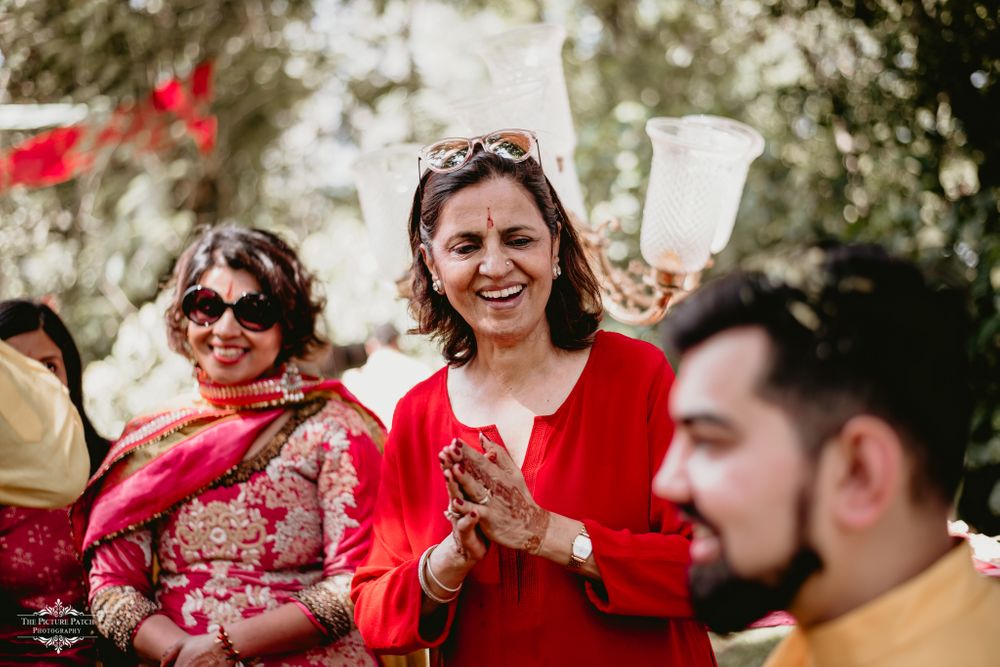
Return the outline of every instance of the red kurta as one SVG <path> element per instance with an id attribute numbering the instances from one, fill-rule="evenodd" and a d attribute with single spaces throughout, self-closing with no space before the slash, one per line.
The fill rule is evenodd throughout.
<path id="1" fill-rule="evenodd" d="M 596 584 L 565 566 L 495 545 L 468 575 L 458 601 L 449 605 L 447 625 L 439 637 L 422 636 L 418 626 L 422 595 L 416 571 L 421 552 L 446 537 L 452 528 L 442 513 L 449 501 L 436 454 L 455 436 L 478 448 L 478 430 L 502 445 L 496 426 L 475 428 L 459 423 L 448 399 L 446 367 L 417 386 L 400 401 L 386 446 L 375 523 L 375 543 L 367 562 L 357 570 L 352 594 L 358 627 L 372 650 L 400 654 L 422 647 L 438 647 L 437 664 L 460 665 L 681 665 L 693 667 L 716 664 L 705 629 L 692 619 L 687 588 L 689 529 L 672 505 L 651 496 L 651 480 L 672 436 L 666 398 L 674 376 L 662 352 L 654 346 L 613 333 L 599 332 L 581 377 L 563 404 L 552 415 L 536 417 L 522 470 L 532 495 L 542 508 L 584 521 L 593 543 L 593 557 L 604 581 Z"/>

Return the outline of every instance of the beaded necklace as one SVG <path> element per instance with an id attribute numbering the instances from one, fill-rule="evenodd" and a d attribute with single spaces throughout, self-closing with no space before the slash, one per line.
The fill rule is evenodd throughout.
<path id="1" fill-rule="evenodd" d="M 282 366 L 276 375 L 234 384 L 220 384 L 211 380 L 203 370 L 198 371 L 199 391 L 203 399 L 214 406 L 239 410 L 266 408 L 305 401 L 306 394 L 316 389 L 324 382 L 320 378 L 304 377 L 294 363 L 289 363 Z"/>

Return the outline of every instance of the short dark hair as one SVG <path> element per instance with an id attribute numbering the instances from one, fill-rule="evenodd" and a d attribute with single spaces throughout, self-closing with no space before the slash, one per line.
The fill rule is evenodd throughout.
<path id="1" fill-rule="evenodd" d="M 322 341 L 316 333 L 316 320 L 324 305 L 324 300 L 313 295 L 314 278 L 302 265 L 294 250 L 277 235 L 263 230 L 226 224 L 202 231 L 177 260 L 169 283 L 175 287 L 172 301 L 165 314 L 169 344 L 174 351 L 189 356 L 187 337 L 187 320 L 182 309 L 183 293 L 198 281 L 205 272 L 215 266 L 226 266 L 234 270 L 246 270 L 260 282 L 262 291 L 270 295 L 277 301 L 281 316 L 278 322 L 282 335 L 282 347 L 276 362 L 281 363 L 292 357 L 303 356 L 311 347 L 321 345 Z"/>
<path id="2" fill-rule="evenodd" d="M 454 172 L 440 173 L 429 170 L 422 177 L 414 196 L 409 225 L 409 237 L 412 254 L 410 311 L 417 323 L 414 332 L 430 335 L 442 342 L 444 356 L 450 365 L 461 366 L 474 358 L 477 350 L 474 333 L 469 325 L 452 306 L 447 297 L 432 291 L 430 273 L 419 252 L 421 243 L 429 246 L 437 227 L 441 211 L 449 199 L 462 189 L 494 179 L 507 179 L 522 186 L 531 196 L 553 238 L 560 237 L 559 260 L 563 275 L 554 282 L 546 308 L 552 343 L 562 349 L 573 350 L 587 348 L 592 342 L 603 312 L 598 282 L 589 265 L 575 229 L 555 191 L 534 157 L 517 163 L 477 148 L 468 163 Z"/>
<path id="3" fill-rule="evenodd" d="M 5 340 L 15 336 L 40 330 L 44 332 L 61 351 L 67 378 L 67 386 L 71 400 L 80 415 L 90 460 L 90 473 L 94 473 L 102 462 L 109 449 L 109 442 L 97 433 L 85 411 L 82 394 L 82 366 L 80 354 L 72 336 L 61 319 L 49 306 L 35 301 L 23 299 L 14 299 L 0 302 L 0 339 Z"/>
<path id="4" fill-rule="evenodd" d="M 915 462 L 914 495 L 933 489 L 950 502 L 961 479 L 972 410 L 968 354 L 971 325 L 965 290 L 956 286 L 932 286 L 913 263 L 889 256 L 881 247 L 870 245 L 840 245 L 811 249 L 797 260 L 756 271 L 739 272 L 708 283 L 674 310 L 668 322 L 668 346 L 680 355 L 720 332 L 742 326 L 760 326 L 770 338 L 769 365 L 760 381 L 758 393 L 791 414 L 807 447 L 815 451 L 851 417 L 864 412 L 882 418 L 897 431 Z"/>

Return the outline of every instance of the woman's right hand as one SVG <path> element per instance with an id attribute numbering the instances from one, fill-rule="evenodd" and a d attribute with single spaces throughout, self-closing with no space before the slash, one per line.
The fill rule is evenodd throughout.
<path id="1" fill-rule="evenodd" d="M 455 511 L 464 501 L 464 499 L 451 497 L 449 509 L 455 516 L 448 516 L 452 526 L 452 532 L 449 537 L 453 543 L 456 554 L 463 562 L 455 565 L 468 565 L 469 569 L 484 557 L 489 547 L 489 542 L 479 526 L 479 515 L 475 511 L 464 514 Z M 455 484 L 452 479 L 448 484 Z"/>
<path id="2" fill-rule="evenodd" d="M 462 490 L 451 469 L 452 463 L 446 451 L 453 443 L 449 443 L 439 454 L 439 460 L 449 496 L 449 505 L 444 514 L 452 524 L 452 537 L 457 554 L 462 558 L 473 565 L 484 557 L 489 546 L 489 542 L 479 525 L 479 515 L 475 512 L 462 511 L 462 506 L 466 501 Z"/>
<path id="3" fill-rule="evenodd" d="M 202 634 L 200 635 L 190 635 L 179 640 L 167 649 L 161 657 L 160 666 L 164 667 L 171 665 L 178 667 L 225 667 L 231 664 L 225 651 L 212 634 Z"/>
<path id="4" fill-rule="evenodd" d="M 460 587 L 468 573 L 488 552 L 489 542 L 479 526 L 479 515 L 475 512 L 463 512 L 457 511 L 465 502 L 458 484 L 448 466 L 449 464 L 443 450 L 440 458 L 442 470 L 449 496 L 449 504 L 444 513 L 451 523 L 452 531 L 431 553 L 424 566 L 430 570 L 426 577 L 427 584 L 438 597 L 445 599 L 453 598 L 455 588 Z M 453 590 L 445 590 L 434 582 L 439 582 Z"/>

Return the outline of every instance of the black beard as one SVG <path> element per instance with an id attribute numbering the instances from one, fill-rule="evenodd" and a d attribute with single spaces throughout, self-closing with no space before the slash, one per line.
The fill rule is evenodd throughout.
<path id="1" fill-rule="evenodd" d="M 742 630 L 771 612 L 786 609 L 806 579 L 814 573 L 822 569 L 822 561 L 816 551 L 804 545 L 800 545 L 799 549 L 789 560 L 775 583 L 743 578 L 735 574 L 724 556 L 714 563 L 703 565 L 695 564 L 691 566 L 689 575 L 693 609 L 696 617 L 714 632 L 724 634 Z"/>

